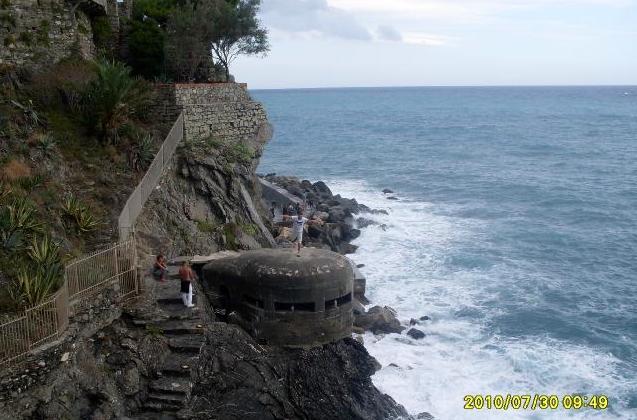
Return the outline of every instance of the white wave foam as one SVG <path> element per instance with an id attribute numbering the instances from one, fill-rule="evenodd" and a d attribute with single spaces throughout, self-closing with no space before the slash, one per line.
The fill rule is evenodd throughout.
<path id="1" fill-rule="evenodd" d="M 503 264 L 463 270 L 450 269 L 446 261 L 458 245 L 477 240 L 490 228 L 486 222 L 452 217 L 450 213 L 432 204 L 405 199 L 390 201 L 381 193 L 363 182 L 338 180 L 327 182 L 335 193 L 354 198 L 370 207 L 389 210 L 389 215 L 363 215 L 387 226 L 386 231 L 377 225 L 365 228 L 356 243 L 360 248 L 352 257 L 356 262 L 366 264 L 363 269 L 368 281 L 368 296 L 374 304 L 393 306 L 403 323 L 426 314 L 433 319 L 419 327 L 428 335 L 424 340 L 414 341 L 405 335 L 391 334 L 384 336 L 365 335 L 365 347 L 384 367 L 372 377 L 376 386 L 402 404 L 412 415 L 427 411 L 441 419 L 555 419 L 572 417 L 586 419 L 635 418 L 637 412 L 624 408 L 602 411 L 592 410 L 543 412 L 517 411 L 463 411 L 463 397 L 468 394 L 544 393 L 561 395 L 571 393 L 605 394 L 611 397 L 611 404 L 616 406 L 623 403 L 617 399 L 637 388 L 637 381 L 628 381 L 618 374 L 618 360 L 611 355 L 602 354 L 595 349 L 544 337 L 536 337 L 519 339 L 498 335 L 489 329 L 488 321 L 499 314 L 492 302 L 498 298 L 498 285 L 510 281 L 513 268 Z"/>

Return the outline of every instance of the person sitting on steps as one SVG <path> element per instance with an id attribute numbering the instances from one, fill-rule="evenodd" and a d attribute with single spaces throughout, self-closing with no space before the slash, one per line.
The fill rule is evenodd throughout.
<path id="1" fill-rule="evenodd" d="M 195 305 L 192 304 L 193 287 L 193 281 L 195 280 L 196 276 L 190 265 L 189 261 L 183 261 L 181 266 L 179 270 L 180 284 L 180 292 L 184 305 L 188 308 L 193 308 Z"/>
<path id="2" fill-rule="evenodd" d="M 156 260 L 153 267 L 152 274 L 155 279 L 161 282 L 165 282 L 166 280 L 167 267 L 166 262 L 166 258 L 162 254 L 156 255 Z"/>

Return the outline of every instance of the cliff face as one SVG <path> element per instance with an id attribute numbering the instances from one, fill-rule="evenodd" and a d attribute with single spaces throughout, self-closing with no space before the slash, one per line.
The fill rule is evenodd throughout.
<path id="1" fill-rule="evenodd" d="M 262 106 L 251 99 L 242 84 L 220 85 L 178 85 L 163 92 L 163 101 L 153 110 L 164 118 L 174 117 L 183 110 L 185 137 L 160 185 L 153 193 L 137 223 L 136 230 L 142 253 L 176 255 L 207 254 L 223 249 L 254 249 L 275 244 L 261 214 L 266 214 L 260 203 L 260 186 L 254 174 L 264 147 L 271 136 L 271 129 Z"/>

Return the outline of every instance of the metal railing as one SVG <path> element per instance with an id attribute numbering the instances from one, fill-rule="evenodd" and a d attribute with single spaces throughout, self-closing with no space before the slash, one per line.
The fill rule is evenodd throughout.
<path id="1" fill-rule="evenodd" d="M 182 112 L 175 122 L 140 183 L 129 197 L 119 217 L 118 222 L 119 236 L 120 240 L 126 240 L 134 231 L 135 223 L 142 211 L 143 207 L 153 191 L 158 184 L 164 169 L 167 167 L 176 149 L 179 142 L 183 139 L 184 131 L 184 117 Z"/>
<path id="2" fill-rule="evenodd" d="M 182 112 L 175 122 L 146 173 L 137 187 L 129 197 L 118 219 L 118 225 L 120 242 L 110 248 L 98 251 L 68 264 L 65 269 L 64 282 L 60 289 L 44 302 L 23 311 L 11 319 L 0 324 L 0 368 L 17 361 L 34 350 L 58 340 L 66 330 L 74 306 L 89 302 L 95 295 L 109 288 L 117 293 L 116 298 L 123 303 L 141 294 L 141 284 L 138 279 L 136 268 L 137 257 L 134 235 L 134 225 L 146 202 L 159 181 L 164 170 L 170 162 L 179 142 L 183 139 L 184 121 Z"/>
<path id="3" fill-rule="evenodd" d="M 135 266 L 136 254 L 135 239 L 130 239 L 71 263 L 65 268 L 65 277 L 62 287 L 44 302 L 23 311 L 12 319 L 0 324 L 0 367 L 26 355 L 33 350 L 58 340 L 67 329 L 73 306 L 88 302 L 93 295 L 107 289 L 116 290 L 118 300 L 123 303 L 138 295 L 140 290 Z"/>

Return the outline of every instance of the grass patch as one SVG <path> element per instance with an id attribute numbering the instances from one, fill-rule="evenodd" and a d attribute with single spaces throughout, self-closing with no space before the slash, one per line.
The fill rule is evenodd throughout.
<path id="1" fill-rule="evenodd" d="M 203 233 L 207 233 L 211 234 L 215 232 L 219 226 L 207 219 L 205 220 L 195 220 L 195 224 L 196 224 L 199 231 Z"/>

